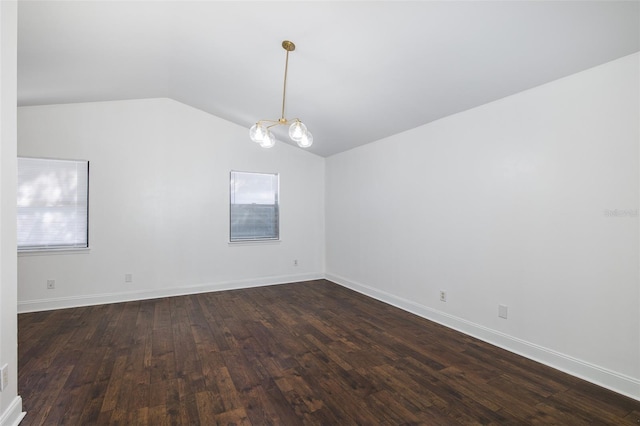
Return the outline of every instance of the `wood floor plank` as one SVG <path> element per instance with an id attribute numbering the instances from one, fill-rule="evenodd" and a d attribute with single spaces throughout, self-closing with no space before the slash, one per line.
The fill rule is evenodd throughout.
<path id="1" fill-rule="evenodd" d="M 115 409 L 123 382 L 122 382 L 121 378 L 124 374 L 127 364 L 127 356 L 120 356 L 115 361 L 111 379 L 105 391 L 101 411 L 107 411 L 111 412 Z"/>
<path id="2" fill-rule="evenodd" d="M 435 425 L 588 424 L 640 425 L 640 403 L 349 290 L 324 280 L 26 314 L 18 315 L 18 386 L 27 413 L 22 425 L 76 424 L 81 425 L 376 425 L 419 424 Z"/>

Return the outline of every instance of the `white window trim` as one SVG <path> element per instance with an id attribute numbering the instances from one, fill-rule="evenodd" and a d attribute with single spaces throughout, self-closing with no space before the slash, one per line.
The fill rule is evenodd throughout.
<path id="1" fill-rule="evenodd" d="M 69 254 L 87 254 L 91 251 L 90 238 L 91 208 L 90 207 L 90 181 L 90 161 L 82 159 L 73 159 L 46 157 L 24 156 L 18 154 L 18 158 L 43 160 L 62 161 L 86 162 L 88 168 L 87 173 L 87 215 L 86 219 L 87 230 L 87 246 L 85 247 L 64 246 L 38 247 L 27 247 L 23 248 L 17 247 L 17 251 L 18 257 L 29 256 L 54 255 Z"/>
<path id="2" fill-rule="evenodd" d="M 281 233 L 280 230 L 280 222 L 281 218 L 280 209 L 280 174 L 271 172 L 259 172 L 235 170 L 231 170 L 229 174 L 229 220 L 228 245 L 250 245 L 254 244 L 261 245 L 280 242 Z M 277 216 L 277 237 L 263 238 L 255 238 L 237 239 L 233 240 L 231 237 L 231 227 L 232 215 L 231 213 L 233 196 L 234 194 L 233 181 L 232 177 L 234 173 L 256 174 L 276 176 L 277 178 L 276 196 Z"/>

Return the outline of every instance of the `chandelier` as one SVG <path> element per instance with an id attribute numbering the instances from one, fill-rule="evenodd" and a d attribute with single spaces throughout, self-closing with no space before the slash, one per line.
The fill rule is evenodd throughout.
<path id="1" fill-rule="evenodd" d="M 295 44 L 290 41 L 286 40 L 282 42 L 282 46 L 286 51 L 282 108 L 281 118 L 277 120 L 260 120 L 250 128 L 250 136 L 251 140 L 259 144 L 264 148 L 272 148 L 275 144 L 275 138 L 270 129 L 275 126 L 284 125 L 290 125 L 288 133 L 291 139 L 297 143 L 300 147 L 305 148 L 310 147 L 313 142 L 313 136 L 307 129 L 304 123 L 297 118 L 293 119 L 289 119 L 285 118 L 285 103 L 289 52 L 295 51 Z"/>

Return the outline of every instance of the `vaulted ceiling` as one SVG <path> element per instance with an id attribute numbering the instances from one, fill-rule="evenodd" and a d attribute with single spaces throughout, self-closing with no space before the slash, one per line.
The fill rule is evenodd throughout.
<path id="1" fill-rule="evenodd" d="M 301 117 L 315 136 L 311 151 L 324 157 L 365 144 L 639 51 L 640 47 L 640 3 L 636 1 L 339 1 L 258 2 L 239 1 L 18 1 L 18 97 L 20 106 L 160 97 L 169 97 L 248 128 L 260 118 L 280 118 L 285 54 L 280 43 L 287 38 L 298 46 L 289 59 L 286 117 Z M 278 140 L 290 143 L 282 133 Z"/>

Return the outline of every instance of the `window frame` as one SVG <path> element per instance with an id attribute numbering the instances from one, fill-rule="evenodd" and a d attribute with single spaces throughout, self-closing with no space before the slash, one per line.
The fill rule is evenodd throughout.
<path id="1" fill-rule="evenodd" d="M 229 244 L 280 242 L 280 177 L 279 173 L 261 172 L 252 172 L 235 170 L 231 170 L 229 174 Z M 249 175 L 263 175 L 275 177 L 276 181 L 273 196 L 275 202 L 274 207 L 275 211 L 274 220 L 275 235 L 264 237 L 259 236 L 241 237 L 234 237 L 233 232 L 234 214 L 233 209 L 236 191 L 236 175 L 240 174 Z"/>
<path id="2" fill-rule="evenodd" d="M 90 248 L 90 161 L 81 159 L 68 159 L 44 157 L 18 156 L 18 163 L 20 159 L 31 160 L 36 160 L 58 162 L 66 162 L 80 164 L 86 167 L 86 215 L 83 215 L 86 227 L 84 231 L 84 244 L 76 243 L 66 244 L 62 243 L 34 245 L 26 245 L 20 246 L 18 241 L 16 241 L 18 255 L 33 253 L 34 254 L 50 252 L 52 253 L 59 252 L 69 253 L 70 252 L 87 252 Z M 17 213 L 16 217 L 20 217 L 18 211 L 21 208 L 16 205 Z M 17 184 L 20 185 L 19 176 L 17 172 Z"/>

